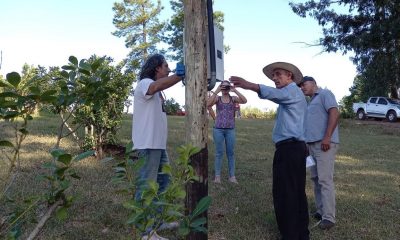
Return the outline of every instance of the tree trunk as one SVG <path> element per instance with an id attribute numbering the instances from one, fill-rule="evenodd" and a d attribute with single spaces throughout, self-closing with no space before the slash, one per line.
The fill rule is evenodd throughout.
<path id="1" fill-rule="evenodd" d="M 206 12 L 206 0 L 184 0 L 184 26 L 185 30 L 184 35 L 185 60 L 186 68 L 186 97 L 185 101 L 186 119 L 186 142 L 201 149 L 199 153 L 191 157 L 191 163 L 196 172 L 199 177 L 200 181 L 191 183 L 186 186 L 187 193 L 186 204 L 187 213 L 192 213 L 199 201 L 204 197 L 208 195 L 208 152 L 207 148 L 208 132 L 208 122 L 206 114 L 207 79 L 206 44 L 206 33 L 207 29 Z M 186 238 L 190 240 L 204 240 L 208 238 L 207 234 L 203 233 L 195 233 L 191 232 Z M 202 216 L 207 217 L 207 211 Z"/>
<path id="2" fill-rule="evenodd" d="M 398 67 L 400 63 L 400 55 L 399 57 L 400 51 L 400 39 L 394 41 L 394 66 L 398 66 L 396 67 L 394 69 L 394 73 L 393 75 L 394 81 L 393 85 L 391 89 L 391 97 L 397 99 L 399 99 L 400 89 L 400 71 L 399 67 Z"/>
<path id="3" fill-rule="evenodd" d="M 97 160 L 100 160 L 104 158 L 104 154 L 103 149 L 104 140 L 106 133 L 106 131 L 102 129 L 98 130 L 96 130 L 96 139 L 95 143 L 96 143 L 95 147 L 96 151 L 96 156 Z M 93 129 L 94 129 L 93 125 L 92 128 Z"/>

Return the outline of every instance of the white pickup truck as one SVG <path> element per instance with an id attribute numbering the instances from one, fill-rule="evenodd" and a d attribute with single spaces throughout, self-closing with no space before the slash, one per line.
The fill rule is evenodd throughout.
<path id="1" fill-rule="evenodd" d="M 366 119 L 367 117 L 378 118 L 378 119 L 382 118 L 386 118 L 390 122 L 396 122 L 399 117 L 400 119 L 400 103 L 392 99 L 384 97 L 370 97 L 367 103 L 353 103 L 353 110 L 356 115 L 357 119 L 362 120 Z"/>

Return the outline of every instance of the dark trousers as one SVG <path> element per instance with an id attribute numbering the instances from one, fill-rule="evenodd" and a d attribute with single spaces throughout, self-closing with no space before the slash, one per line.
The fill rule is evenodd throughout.
<path id="1" fill-rule="evenodd" d="M 273 200 L 277 224 L 283 240 L 309 240 L 309 233 L 308 226 L 309 220 L 307 199 L 305 191 L 306 171 L 305 161 L 306 157 L 306 146 L 304 142 L 295 141 L 297 142 L 290 142 L 277 146 L 274 157 L 273 164 Z"/>

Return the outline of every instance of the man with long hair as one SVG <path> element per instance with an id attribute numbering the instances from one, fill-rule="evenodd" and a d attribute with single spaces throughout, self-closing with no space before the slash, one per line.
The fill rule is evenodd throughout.
<path id="1" fill-rule="evenodd" d="M 142 199 L 142 189 L 149 180 L 156 181 L 159 185 L 159 192 L 165 191 L 170 181 L 169 175 L 162 173 L 163 166 L 169 165 L 169 160 L 166 149 L 168 128 L 167 130 L 167 118 L 164 105 L 165 98 L 162 91 L 174 85 L 183 79 L 185 74 L 184 66 L 180 64 L 177 65 L 176 73 L 170 76 L 168 75 L 171 71 L 163 55 L 155 54 L 148 58 L 142 67 L 139 81 L 135 90 L 134 99 L 134 104 L 132 136 L 134 147 L 138 152 L 140 157 L 145 159 L 144 164 L 139 171 L 138 180 L 138 187 L 135 196 L 136 201 Z M 155 233 L 151 233 L 151 237 L 147 236 L 143 236 L 142 240 L 159 240 L 166 239 L 159 236 Z"/>

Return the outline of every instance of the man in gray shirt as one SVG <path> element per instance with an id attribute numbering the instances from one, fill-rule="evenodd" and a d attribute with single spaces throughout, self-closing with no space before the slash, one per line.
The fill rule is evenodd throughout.
<path id="1" fill-rule="evenodd" d="M 335 193 L 333 177 L 335 156 L 337 152 L 339 143 L 338 130 L 338 122 L 339 116 L 338 105 L 333 94 L 330 90 L 318 88 L 314 77 L 305 76 L 299 85 L 304 94 L 309 97 L 309 101 L 305 121 L 305 136 L 310 155 L 315 159 L 316 164 L 311 167 L 311 178 L 314 183 L 314 188 L 316 211 L 312 216 L 321 221 L 318 226 L 325 231 L 333 227 L 335 223 Z"/>
<path id="2" fill-rule="evenodd" d="M 305 191 L 306 167 L 305 168 L 306 151 L 306 147 L 304 135 L 304 120 L 306 109 L 306 101 L 303 94 L 297 85 L 302 79 L 302 74 L 298 68 L 292 64 L 283 62 L 276 62 L 266 66 L 263 70 L 264 74 L 274 82 L 275 88 L 246 81 L 242 78 L 233 76 L 229 80 L 235 85 L 233 86 L 251 90 L 257 93 L 260 98 L 269 100 L 279 104 L 272 139 L 275 144 L 276 149 L 273 161 L 273 200 L 277 224 L 283 240 L 309 240 L 309 234 L 308 225 L 309 221 L 307 199 Z"/>

